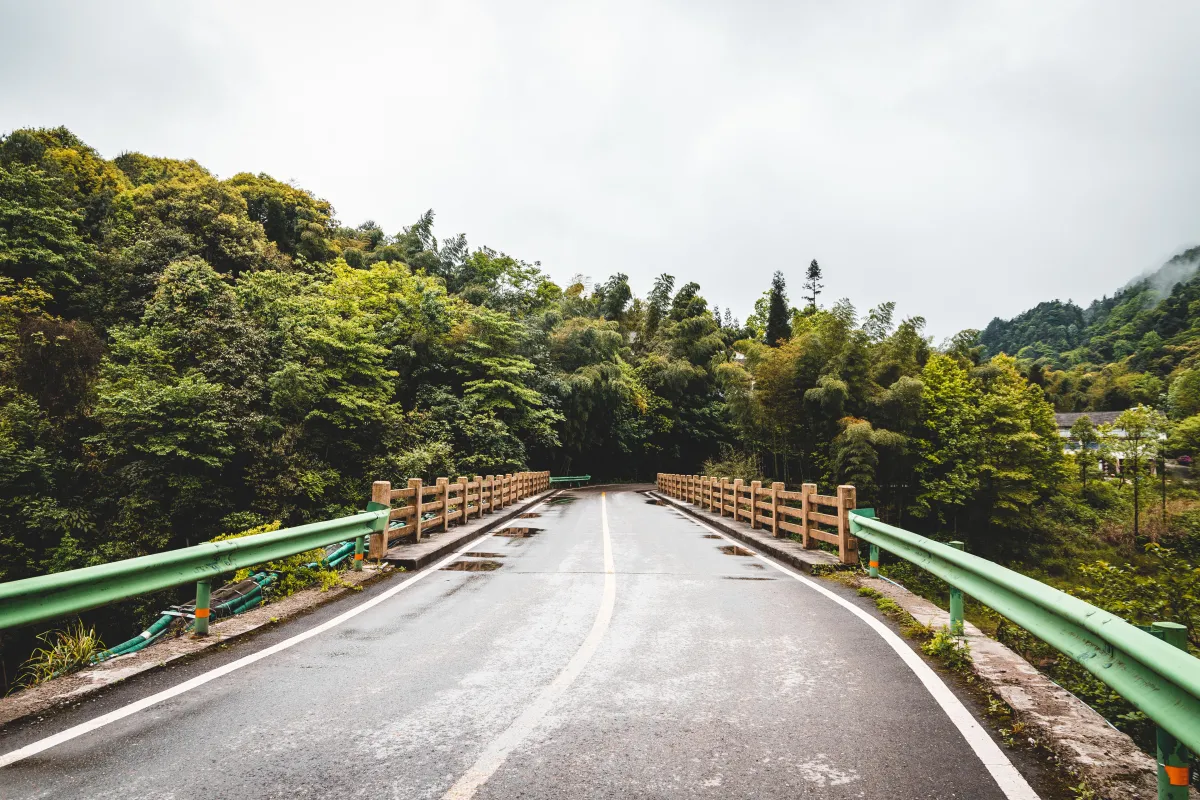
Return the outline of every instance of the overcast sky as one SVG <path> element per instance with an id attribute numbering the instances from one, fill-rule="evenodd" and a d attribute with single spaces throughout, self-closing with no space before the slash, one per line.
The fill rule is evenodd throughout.
<path id="1" fill-rule="evenodd" d="M 1200 3 L 1188 2 L 762 2 L 751 0 L 605 3 L 521 2 L 55 3 L 0 1 L 0 128 L 66 125 L 108 158 L 127 150 L 198 160 L 222 177 L 250 170 L 293 182 L 332 202 L 344 224 L 373 220 L 393 232 L 433 207 L 439 235 L 467 232 L 469 240 L 542 265 L 555 280 L 626 272 L 641 296 L 660 271 L 700 282 L 708 299 L 744 318 L 776 269 L 784 271 L 796 305 L 804 268 L 816 257 L 826 272 L 825 302 L 848 295 L 860 310 L 892 298 L 903 315 L 924 315 L 937 339 L 1055 297 L 1090 302 L 1200 238 Z"/>

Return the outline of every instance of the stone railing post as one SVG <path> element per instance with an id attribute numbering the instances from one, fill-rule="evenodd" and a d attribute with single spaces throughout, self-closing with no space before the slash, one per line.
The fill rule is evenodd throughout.
<path id="1" fill-rule="evenodd" d="M 801 520 L 802 534 L 802 546 L 807 549 L 815 548 L 815 539 L 810 538 L 809 533 L 809 528 L 810 524 L 809 515 L 813 508 L 813 504 L 810 500 L 811 495 L 817 494 L 817 485 L 813 483 L 806 483 L 802 485 L 802 513 Z"/>
<path id="2" fill-rule="evenodd" d="M 785 484 L 781 482 L 773 482 L 771 488 L 772 535 L 776 538 L 780 537 L 779 518 L 780 517 L 779 510 L 780 505 L 779 498 L 779 493 L 785 489 Z"/>
<path id="3" fill-rule="evenodd" d="M 852 485 L 840 485 L 837 489 L 838 504 L 837 508 L 839 545 L 839 556 L 843 564 L 858 564 L 857 538 L 850 533 L 850 511 L 856 508 L 856 488 Z"/>
<path id="4" fill-rule="evenodd" d="M 419 478 L 408 479 L 408 487 L 414 493 L 410 504 L 414 507 L 413 519 L 412 523 L 416 542 L 421 542 L 423 503 L 423 480 Z"/>
<path id="5" fill-rule="evenodd" d="M 373 532 L 370 536 L 368 549 L 370 558 L 377 560 L 385 558 L 388 547 L 388 535 L 387 531 L 388 525 L 385 524 L 383 532 Z M 372 485 L 372 493 L 371 502 L 390 509 L 391 503 L 391 484 L 387 481 L 375 481 Z"/>

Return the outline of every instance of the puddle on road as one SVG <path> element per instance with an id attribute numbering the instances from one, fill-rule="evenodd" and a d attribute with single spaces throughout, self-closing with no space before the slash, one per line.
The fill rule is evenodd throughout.
<path id="1" fill-rule="evenodd" d="M 727 545 L 719 548 L 722 553 L 727 555 L 742 556 L 753 556 L 754 553 L 744 548 L 733 545 Z"/>
<path id="2" fill-rule="evenodd" d="M 775 580 L 774 578 L 764 577 L 736 576 L 721 576 L 727 580 L 752 581 L 770 581 Z"/>
<path id="3" fill-rule="evenodd" d="M 507 556 L 505 554 L 485 552 L 469 552 L 462 555 L 467 557 L 490 558 L 503 558 Z"/>
<path id="4" fill-rule="evenodd" d="M 548 501 L 548 505 L 561 505 L 571 503 L 578 499 L 578 496 L 564 495 L 559 495 Z"/>
<path id="5" fill-rule="evenodd" d="M 766 568 L 764 565 L 756 563 L 752 563 L 744 565 L 748 568 L 757 569 L 761 570 Z"/>
<path id="6" fill-rule="evenodd" d="M 517 516 L 521 519 L 532 518 L 537 518 L 541 516 L 541 513 L 532 512 L 523 513 Z"/>
<path id="7" fill-rule="evenodd" d="M 496 532 L 496 536 L 515 538 L 527 538 L 542 532 L 543 529 L 530 527 L 508 527 Z"/>
<path id="8" fill-rule="evenodd" d="M 441 569 L 448 571 L 490 571 L 498 569 L 503 565 L 500 562 L 487 560 L 459 560 Z"/>
<path id="9" fill-rule="evenodd" d="M 723 537 L 719 535 L 715 534 L 706 534 L 701 538 L 712 539 L 722 539 Z"/>
<path id="10" fill-rule="evenodd" d="M 647 504 L 661 506 L 665 506 L 668 504 L 664 501 L 651 498 L 645 501 Z"/>

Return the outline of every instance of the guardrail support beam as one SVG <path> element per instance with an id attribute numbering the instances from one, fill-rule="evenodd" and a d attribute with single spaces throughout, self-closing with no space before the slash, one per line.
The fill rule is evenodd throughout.
<path id="1" fill-rule="evenodd" d="M 193 632 L 194 636 L 206 636 L 209 632 L 209 624 L 211 593 L 211 584 L 208 579 L 197 581 L 196 592 L 195 617 L 194 616 Z"/>
<path id="2" fill-rule="evenodd" d="M 959 636 L 964 635 L 964 599 L 963 592 L 959 589 L 951 587 L 950 592 L 950 631 L 952 635 Z M 961 541 L 951 541 L 947 545 L 959 550 L 965 550 L 965 544 Z"/>
<path id="3" fill-rule="evenodd" d="M 353 571 L 362 571 L 364 555 L 364 536 L 359 536 L 355 538 L 355 546 L 353 566 Z"/>
<path id="4" fill-rule="evenodd" d="M 1159 800 L 1188 800 L 1189 794 L 1191 753 L 1178 739 L 1158 725 L 1156 729 L 1157 759 L 1157 784 Z M 1187 630 L 1185 626 L 1170 622 L 1154 622 L 1151 627 L 1151 633 L 1187 653 Z"/>

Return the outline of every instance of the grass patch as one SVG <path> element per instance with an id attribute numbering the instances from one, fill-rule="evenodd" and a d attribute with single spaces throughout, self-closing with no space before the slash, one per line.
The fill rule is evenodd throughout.
<path id="1" fill-rule="evenodd" d="M 85 628 L 81 620 L 62 630 L 45 632 L 36 637 L 47 646 L 35 650 L 30 657 L 22 666 L 17 685 L 28 688 L 89 666 L 95 656 L 106 649 L 93 628 Z"/>

